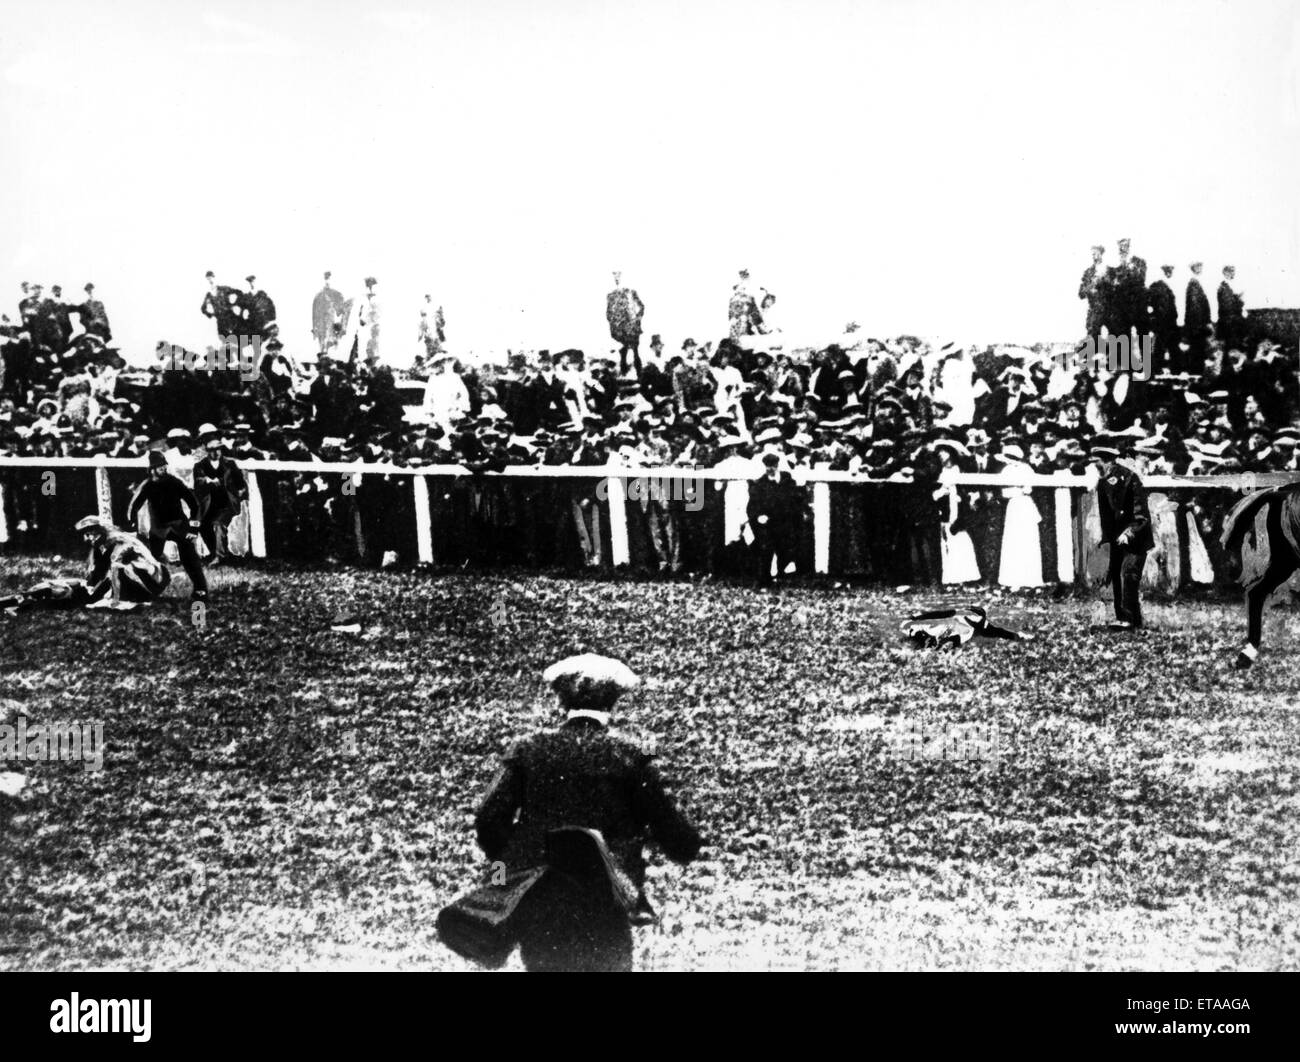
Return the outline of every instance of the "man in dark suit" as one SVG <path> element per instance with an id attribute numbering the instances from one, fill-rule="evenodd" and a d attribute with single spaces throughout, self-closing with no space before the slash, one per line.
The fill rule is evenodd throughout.
<path id="1" fill-rule="evenodd" d="M 1218 315 L 1216 333 L 1218 339 L 1227 347 L 1232 348 L 1237 346 L 1244 340 L 1244 299 L 1235 287 L 1235 266 L 1228 265 L 1223 268 L 1223 279 L 1217 291 Z"/>
<path id="2" fill-rule="evenodd" d="M 443 910 L 437 922 L 441 939 L 464 955 L 465 923 L 495 904 L 511 908 L 509 921 L 497 938 L 495 956 L 470 955 L 499 966 L 517 941 L 526 969 L 544 971 L 628 971 L 632 964 L 631 915 L 654 916 L 644 895 L 646 839 L 655 840 L 672 860 L 685 863 L 695 858 L 702 844 L 699 834 L 673 802 L 649 756 L 608 729 L 617 698 L 638 683 L 637 677 L 621 662 L 589 653 L 553 664 L 542 676 L 557 693 L 568 716 L 559 729 L 525 738 L 510 750 L 476 816 L 477 840 L 494 867 L 492 884 Z"/>
<path id="3" fill-rule="evenodd" d="M 673 397 L 673 384 L 663 367 L 662 357 L 663 345 L 661 337 L 656 334 L 652 336 L 650 345 L 652 353 L 647 359 L 639 375 L 639 384 L 640 392 L 647 401 L 653 404 Z"/>
<path id="4" fill-rule="evenodd" d="M 1154 548 L 1154 539 L 1145 490 L 1137 473 L 1118 462 L 1123 441 L 1115 436 L 1101 436 L 1090 450 L 1090 458 L 1098 468 L 1099 478 L 1097 487 L 1102 540 L 1110 546 L 1110 579 L 1113 591 L 1116 620 L 1109 624 L 1111 630 L 1132 630 L 1142 627 L 1139 590 L 1146 553 Z"/>
<path id="5" fill-rule="evenodd" d="M 1145 331 L 1146 317 L 1146 264 L 1143 259 L 1130 255 L 1131 240 L 1125 238 L 1117 242 L 1119 261 L 1112 271 L 1112 293 L 1108 331 L 1113 336 L 1132 337 L 1135 332 L 1138 337 Z"/>
<path id="6" fill-rule="evenodd" d="M 642 328 L 641 324 L 645 308 L 636 291 L 621 284 L 621 273 L 615 271 L 613 275 L 615 288 L 607 296 L 607 320 L 612 338 L 619 344 L 620 374 L 627 373 L 627 353 L 631 351 L 637 375 L 642 370 L 639 347 Z"/>
<path id="7" fill-rule="evenodd" d="M 245 313 L 240 294 L 237 289 L 217 284 L 214 273 L 210 270 L 204 275 L 210 287 L 200 307 L 202 313 L 215 321 L 219 338 L 223 340 L 227 337 L 245 334 Z"/>
<path id="8" fill-rule="evenodd" d="M 1093 259 L 1092 264 L 1083 273 L 1078 293 L 1078 297 L 1087 301 L 1088 308 L 1085 323 L 1086 334 L 1096 344 L 1103 326 L 1107 323 L 1112 286 L 1111 270 L 1103 264 L 1104 246 L 1095 245 L 1091 248 Z"/>
<path id="9" fill-rule="evenodd" d="M 201 512 L 199 534 L 207 548 L 214 566 L 222 563 L 226 556 L 226 530 L 247 495 L 247 486 L 244 476 L 233 460 L 224 455 L 225 441 L 213 425 L 205 424 L 199 430 L 198 443 L 206 450 L 204 455 L 194 466 L 195 493 L 199 503 Z"/>
<path id="10" fill-rule="evenodd" d="M 1162 265 L 1163 277 L 1154 281 L 1147 290 L 1146 298 L 1148 329 L 1153 335 L 1152 355 L 1154 363 L 1151 372 L 1185 372 L 1185 364 L 1179 343 L 1179 337 L 1176 298 L 1169 282 L 1175 268 L 1171 265 Z"/>
<path id="11" fill-rule="evenodd" d="M 325 437 L 345 437 L 350 434 L 355 410 L 352 391 L 331 357 L 323 356 L 319 359 L 319 374 L 309 387 L 308 398 L 311 410 L 311 430 L 314 441 L 318 443 Z"/>
<path id="12" fill-rule="evenodd" d="M 1201 366 L 1204 362 L 1211 322 L 1211 314 L 1209 301 L 1199 279 L 1203 266 L 1202 262 L 1197 261 L 1190 264 L 1192 276 L 1188 283 L 1185 294 L 1183 335 L 1188 347 L 1187 356 L 1189 363 L 1193 366 Z"/>
<path id="13" fill-rule="evenodd" d="M 241 297 L 246 313 L 246 322 L 249 335 L 269 339 L 277 334 L 278 328 L 276 321 L 276 308 L 271 298 L 264 290 L 257 288 L 255 275 L 249 275 L 246 279 L 250 290 Z"/>
<path id="14" fill-rule="evenodd" d="M 753 549 L 758 585 L 767 587 L 773 582 L 772 563 L 775 557 L 777 574 L 781 574 L 797 554 L 800 505 L 799 490 L 789 473 L 780 470 L 780 454 L 770 451 L 763 455 L 764 473 L 750 484 L 747 508 L 747 518 L 755 539 Z"/>
<path id="15" fill-rule="evenodd" d="M 568 411 L 565 399 L 565 385 L 555 372 L 552 356 L 544 350 L 539 356 L 537 372 L 528 383 L 526 404 L 528 425 L 535 431 L 537 426 L 553 429 L 568 421 Z M 523 424 L 517 424 L 520 434 L 531 434 Z"/>
<path id="16" fill-rule="evenodd" d="M 181 480 L 168 471 L 166 459 L 161 451 L 153 450 L 149 452 L 149 474 L 147 479 L 137 487 L 128 507 L 127 522 L 134 524 L 143 505 L 149 505 L 150 524 L 147 543 L 155 558 L 163 562 L 166 541 L 176 542 L 182 565 L 192 583 L 192 600 L 202 600 L 207 598 L 207 582 L 194 543 L 200 524 L 200 506 L 194 492 Z"/>
<path id="17" fill-rule="evenodd" d="M 83 327 L 88 334 L 96 336 L 107 344 L 113 338 L 103 302 L 96 299 L 94 295 L 95 285 L 91 283 L 87 283 L 84 288 L 86 298 L 84 302 L 75 308 L 79 315 Z"/>

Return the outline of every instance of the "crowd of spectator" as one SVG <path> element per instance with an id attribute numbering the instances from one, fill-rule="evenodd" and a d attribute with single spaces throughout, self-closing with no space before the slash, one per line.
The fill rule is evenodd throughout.
<path id="1" fill-rule="evenodd" d="M 312 364 L 293 359 L 280 340 L 273 303 L 250 276 L 247 293 L 213 284 L 202 310 L 217 319 L 219 336 L 237 332 L 256 340 L 243 366 L 207 354 L 162 358 L 150 369 L 132 369 L 113 346 L 106 313 L 88 283 L 83 304 L 63 302 L 60 290 L 25 284 L 17 322 L 4 318 L 0 388 L 0 455 L 137 456 L 162 445 L 169 431 L 216 424 L 232 456 L 463 465 L 473 471 L 519 464 L 620 464 L 708 468 L 727 458 L 777 450 L 789 466 L 822 466 L 882 478 L 925 477 L 944 464 L 991 473 L 1012 462 L 1039 472 L 1080 470 L 1095 433 L 1125 436 L 1140 470 L 1185 473 L 1300 470 L 1296 354 L 1235 327 L 1223 340 L 1210 334 L 1178 343 L 1180 364 L 1191 346 L 1204 354 L 1193 372 L 1119 370 L 1060 346 L 964 348 L 905 336 L 881 340 L 854 333 L 820 350 L 782 350 L 780 336 L 762 328 L 758 302 L 734 294 L 731 333 L 715 342 L 686 339 L 670 352 L 657 334 L 644 351 L 620 316 L 628 348 L 593 357 L 577 349 L 510 353 L 503 363 L 471 365 L 431 348 L 423 403 L 412 408 L 409 385 L 381 363 L 333 345 Z"/>

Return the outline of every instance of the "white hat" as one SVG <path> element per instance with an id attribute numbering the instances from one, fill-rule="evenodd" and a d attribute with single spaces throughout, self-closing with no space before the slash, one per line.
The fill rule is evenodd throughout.
<path id="1" fill-rule="evenodd" d="M 591 652 L 566 658 L 548 667 L 542 677 L 560 696 L 565 705 L 577 709 L 607 710 L 619 696 L 639 686 L 639 678 L 623 662 Z"/>
<path id="2" fill-rule="evenodd" d="M 180 439 L 187 440 L 191 438 L 191 434 L 187 429 L 177 427 L 168 431 L 167 436 L 167 440 Z"/>

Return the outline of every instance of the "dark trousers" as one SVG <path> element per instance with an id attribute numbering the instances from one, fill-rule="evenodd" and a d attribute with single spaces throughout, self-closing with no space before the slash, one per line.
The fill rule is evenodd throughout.
<path id="1" fill-rule="evenodd" d="M 519 913 L 519 935 L 521 959 L 528 971 L 626 972 L 632 970 L 632 933 L 627 913 L 615 903 L 606 883 L 589 883 L 552 870 L 526 895 Z"/>
<path id="2" fill-rule="evenodd" d="M 164 562 L 164 551 L 166 542 L 170 540 L 176 542 L 181 563 L 183 568 L 190 579 L 194 591 L 207 591 L 207 581 L 194 542 L 188 534 L 185 521 L 179 521 L 174 523 L 152 528 L 149 537 L 149 547 L 155 558 Z"/>
<path id="3" fill-rule="evenodd" d="M 233 508 L 218 508 L 205 506 L 206 510 L 201 517 L 199 534 L 213 560 L 227 556 L 226 542 L 227 529 L 236 512 Z"/>
<path id="4" fill-rule="evenodd" d="M 1110 577 L 1114 598 L 1116 618 L 1140 627 L 1142 623 L 1139 591 L 1147 551 L 1132 551 L 1118 546 L 1112 543 L 1110 549 Z"/>
<path id="5" fill-rule="evenodd" d="M 620 375 L 627 375 L 627 354 L 631 353 L 636 374 L 639 378 L 642 370 L 642 363 L 639 352 L 640 336 L 625 338 L 620 341 Z"/>
<path id="6" fill-rule="evenodd" d="M 774 580 L 771 571 L 773 557 L 776 561 L 777 576 L 783 575 L 786 566 L 796 558 L 793 537 L 786 528 L 760 525 L 754 529 L 755 541 L 752 548 L 756 568 L 755 573 L 759 585 L 768 585 Z"/>

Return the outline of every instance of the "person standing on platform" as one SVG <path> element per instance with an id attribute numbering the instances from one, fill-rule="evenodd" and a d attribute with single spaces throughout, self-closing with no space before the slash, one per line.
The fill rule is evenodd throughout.
<path id="1" fill-rule="evenodd" d="M 1183 337 L 1187 345 L 1187 363 L 1197 370 L 1204 364 L 1211 325 L 1210 303 L 1199 278 L 1203 268 L 1203 262 L 1196 261 L 1189 264 L 1192 275 L 1187 284 L 1184 305 Z"/>
<path id="2" fill-rule="evenodd" d="M 1175 267 L 1171 265 L 1161 265 L 1162 277 L 1157 279 L 1148 287 L 1146 296 L 1147 314 L 1147 328 L 1153 336 L 1152 354 L 1153 360 L 1152 372 L 1183 372 L 1185 364 L 1179 342 L 1178 314 L 1176 297 L 1170 283 Z"/>
<path id="3" fill-rule="evenodd" d="M 614 290 L 608 293 L 606 315 L 611 337 L 619 346 L 620 375 L 627 375 L 627 355 L 631 352 L 636 375 L 640 375 L 642 366 L 639 349 L 645 307 L 636 291 L 623 285 L 621 272 L 613 272 Z"/>

